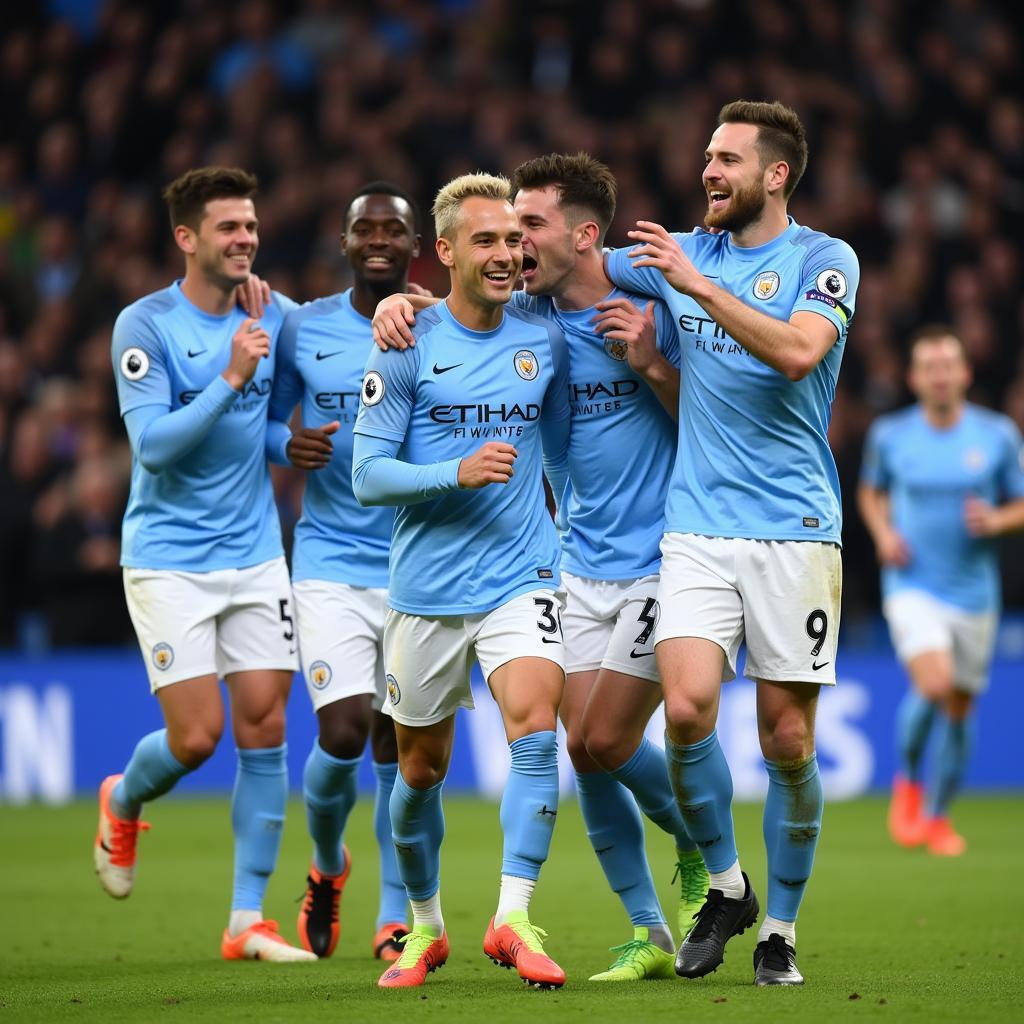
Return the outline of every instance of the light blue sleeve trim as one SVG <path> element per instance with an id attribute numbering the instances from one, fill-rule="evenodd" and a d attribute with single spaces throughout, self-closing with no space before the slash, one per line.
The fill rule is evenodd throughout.
<path id="1" fill-rule="evenodd" d="M 396 458 L 402 442 L 358 433 L 353 435 L 353 493 L 362 506 L 406 506 L 430 500 L 444 493 L 459 489 L 458 474 L 461 458 L 423 465 L 407 463 Z"/>
<path id="2" fill-rule="evenodd" d="M 239 395 L 222 376 L 218 375 L 191 403 L 172 412 L 165 406 L 157 405 L 138 406 L 125 413 L 124 420 L 132 448 L 143 467 L 151 473 L 159 473 L 173 465 L 201 442 Z"/>

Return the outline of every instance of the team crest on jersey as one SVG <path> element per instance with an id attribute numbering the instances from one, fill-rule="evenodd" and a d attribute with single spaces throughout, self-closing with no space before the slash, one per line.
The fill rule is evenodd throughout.
<path id="1" fill-rule="evenodd" d="M 984 468 L 986 463 L 985 455 L 982 450 L 976 448 L 972 448 L 965 451 L 963 458 L 963 463 L 966 468 L 972 471 L 978 471 Z"/>
<path id="2" fill-rule="evenodd" d="M 604 348 L 607 354 L 616 361 L 624 362 L 627 358 L 628 350 L 627 344 L 624 341 L 607 338 L 604 342 Z"/>
<path id="3" fill-rule="evenodd" d="M 386 686 L 388 697 L 392 706 L 397 706 L 401 698 L 401 692 L 396 679 L 392 674 L 386 674 Z"/>
<path id="4" fill-rule="evenodd" d="M 780 278 L 778 273 L 773 271 L 768 271 L 760 274 L 755 278 L 753 285 L 753 293 L 756 298 L 763 300 L 767 300 L 773 297 L 777 293 L 780 283 Z"/>
<path id="5" fill-rule="evenodd" d="M 816 279 L 816 286 L 818 290 L 838 300 L 844 298 L 848 291 L 848 284 L 846 276 L 839 269 L 829 268 L 819 273 Z"/>
<path id="6" fill-rule="evenodd" d="M 517 373 L 523 380 L 532 381 L 537 377 L 539 370 L 538 360 L 533 352 L 529 350 L 519 350 L 514 357 L 514 365 Z"/>
<path id="7" fill-rule="evenodd" d="M 373 407 L 383 399 L 385 391 L 385 383 L 381 374 L 374 370 L 367 372 L 364 378 L 361 392 L 363 404 L 367 407 Z"/>
<path id="8" fill-rule="evenodd" d="M 152 661 L 154 665 L 158 670 L 165 671 L 173 664 L 174 658 L 174 653 L 172 647 L 166 643 L 162 642 L 155 645 L 152 650 Z"/>
<path id="9" fill-rule="evenodd" d="M 321 660 L 317 660 L 310 665 L 309 670 L 309 677 L 311 685 L 318 690 L 322 690 L 330 683 L 333 674 L 330 666 L 325 662 Z"/>
<path id="10" fill-rule="evenodd" d="M 141 348 L 132 347 L 125 350 L 120 359 L 120 369 L 123 376 L 130 381 L 137 381 L 146 375 L 150 367 L 149 357 Z"/>

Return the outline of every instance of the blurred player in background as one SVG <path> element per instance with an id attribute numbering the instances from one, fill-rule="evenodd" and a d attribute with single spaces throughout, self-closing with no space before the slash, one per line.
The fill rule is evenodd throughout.
<path id="1" fill-rule="evenodd" d="M 400 767 L 391 799 L 391 818 L 400 871 L 413 906 L 414 925 L 400 958 L 378 981 L 382 987 L 416 986 L 449 956 L 439 893 L 440 848 L 444 830 L 441 789 L 451 754 L 456 708 L 474 706 L 469 683 L 472 660 L 477 659 L 503 717 L 512 763 L 500 811 L 504 840 L 499 906 L 485 933 L 484 952 L 498 964 L 515 968 L 527 983 L 556 988 L 566 975 L 543 950 L 543 932 L 529 921 L 528 906 L 551 840 L 559 797 L 555 721 L 564 683 L 557 536 L 543 500 L 541 450 L 557 465 L 564 464 L 568 443 L 567 360 L 562 337 L 550 324 L 529 314 L 505 308 L 522 265 L 521 234 L 506 179 L 476 173 L 453 180 L 438 193 L 433 208 L 439 257 L 451 274 L 449 299 L 421 315 L 415 329 L 419 344 L 404 351 L 372 352 L 364 380 L 354 446 L 354 490 L 361 503 L 398 506 L 390 558 L 389 611 L 385 628 L 386 709 L 396 723 Z"/>
<path id="2" fill-rule="evenodd" d="M 279 850 L 287 793 L 285 706 L 297 658 L 289 582 L 267 465 L 267 453 L 282 446 L 289 430 L 283 423 L 267 425 L 277 337 L 291 302 L 278 294 L 258 323 L 236 306 L 236 288 L 248 281 L 258 245 L 254 176 L 240 170 L 210 167 L 187 172 L 164 190 L 175 240 L 185 257 L 185 278 L 126 307 L 114 325 L 112 357 L 121 410 L 132 448 L 131 491 L 122 531 L 122 558 L 127 603 L 166 727 L 140 739 L 123 774 L 103 781 L 94 858 L 101 884 L 115 898 L 125 898 L 132 889 L 142 805 L 162 795 L 212 755 L 225 725 L 218 677 L 227 681 L 238 764 L 231 814 L 235 843 L 234 893 L 221 951 L 225 959 L 313 960 L 313 954 L 283 942 L 275 922 L 263 919 L 262 902 Z"/>
<path id="3" fill-rule="evenodd" d="M 841 585 L 839 481 L 826 433 L 859 275 L 857 259 L 847 244 L 794 223 L 786 207 L 807 163 L 805 132 L 795 112 L 780 104 L 739 101 L 724 106 L 706 152 L 707 230 L 671 235 L 661 225 L 641 220 L 630 234 L 635 248 L 608 254 L 608 274 L 621 288 L 665 299 L 681 330 L 680 441 L 669 490 L 659 597 L 662 616 L 656 628 L 657 657 L 665 695 L 669 770 L 684 820 L 709 866 L 711 889 L 676 958 L 676 973 L 691 978 L 708 974 L 722 964 L 726 940 L 757 922 L 759 903 L 739 862 L 732 824 L 732 778 L 715 730 L 722 681 L 735 677 L 738 644 L 747 641 L 746 675 L 756 680 L 759 736 L 770 783 L 763 817 L 768 864 L 768 910 L 753 957 L 757 985 L 802 983 L 795 955 L 795 920 L 812 866 L 824 803 L 814 744 L 814 721 L 820 684 L 833 684 Z"/>
<path id="4" fill-rule="evenodd" d="M 273 418 L 286 420 L 300 399 L 303 426 L 288 442 L 288 458 L 299 468 L 317 470 L 306 479 L 302 515 L 295 529 L 292 576 L 302 664 L 319 731 L 303 771 L 303 793 L 314 850 L 298 927 L 303 946 L 322 957 L 331 955 L 339 936 L 339 900 L 352 863 L 342 836 L 357 795 L 357 771 L 369 736 L 376 780 L 375 828 L 380 854 L 381 887 L 373 954 L 391 962 L 402 952 L 397 940 L 406 933 L 406 892 L 399 876 L 391 834 L 389 803 L 398 765 L 393 721 L 379 711 L 385 699 L 382 641 L 387 602 L 388 554 L 395 512 L 390 508 L 363 508 L 352 494 L 352 439 L 365 363 L 371 347 L 370 317 L 379 299 L 407 288 L 410 262 L 419 253 L 418 214 L 411 199 L 393 183 L 372 182 L 357 192 L 345 211 L 342 249 L 353 269 L 354 287 L 289 312 L 282 329 L 271 409 Z"/>
<path id="5" fill-rule="evenodd" d="M 662 697 L 654 657 L 654 627 L 660 611 L 656 599 L 665 496 L 676 445 L 679 388 L 677 327 L 662 303 L 647 303 L 643 313 L 604 273 L 601 245 L 615 212 L 617 185 L 608 167 L 583 152 L 575 155 L 553 154 L 523 163 L 512 175 L 515 208 L 523 231 L 523 292 L 515 292 L 509 302 L 554 322 L 564 334 L 569 354 L 571 429 L 567 489 L 556 497 L 563 526 L 561 565 L 565 592 L 566 687 L 560 710 L 587 832 L 612 889 L 619 895 L 634 927 L 633 939 L 614 950 L 619 954 L 612 966 L 590 980 L 623 981 L 672 976 L 675 946 L 651 877 L 640 810 L 675 839 L 682 892 L 678 924 L 684 936 L 707 892 L 707 868 L 684 827 L 668 778 L 663 752 L 644 738 L 644 730 Z M 395 296 L 378 309 L 379 331 L 396 347 L 410 340 L 407 314 L 413 306 L 426 309 L 433 300 Z"/>
<path id="6" fill-rule="evenodd" d="M 971 752 L 975 698 L 986 689 L 998 623 L 1000 586 L 995 536 L 1024 528 L 1024 451 L 1018 429 L 1008 417 L 966 402 L 971 373 L 963 343 L 949 327 L 936 325 L 920 329 L 911 342 L 909 384 L 919 403 L 875 421 L 867 438 L 858 503 L 882 564 L 883 608 L 897 654 L 912 682 L 897 716 L 897 739 L 901 770 L 894 783 L 888 821 L 892 839 L 902 846 L 924 846 L 935 855 L 962 855 L 967 844 L 949 823 L 949 806 L 963 779 Z M 926 808 L 923 780 L 924 752 L 937 719 L 939 736 Z"/>

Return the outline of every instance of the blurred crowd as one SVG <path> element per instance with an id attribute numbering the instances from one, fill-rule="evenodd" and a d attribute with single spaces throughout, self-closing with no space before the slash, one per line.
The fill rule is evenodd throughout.
<path id="1" fill-rule="evenodd" d="M 90 644 L 132 640 L 116 564 L 130 460 L 116 405 L 109 355 L 111 325 L 122 307 L 182 274 L 158 192 L 189 167 L 215 163 L 247 167 L 261 179 L 259 274 L 299 301 L 334 292 L 349 283 L 338 250 L 342 210 L 352 191 L 371 178 L 395 179 L 428 207 L 436 187 L 467 169 L 504 170 L 543 152 L 587 150 L 609 163 L 620 182 L 620 204 L 609 242 L 617 245 L 638 216 L 684 231 L 703 220 L 702 155 L 721 103 L 736 98 L 777 98 L 798 109 L 808 128 L 812 159 L 790 208 L 797 221 L 846 239 L 859 254 L 863 274 L 830 432 L 847 502 L 845 611 L 848 621 L 877 608 L 875 557 L 852 503 L 864 432 L 873 417 L 907 402 L 904 373 L 906 335 L 922 322 L 950 321 L 967 342 L 976 371 L 972 399 L 1007 412 L 1024 429 L 1024 302 L 1019 284 L 1024 233 L 1024 26 L 1014 7 L 991 0 L 547 0 L 294 0 L 167 0 L 53 0 L 6 11 L 0 53 L 0 465 L 0 645 Z M 1007 602 L 1024 607 L 1024 547 L 1007 544 Z M 295 519 L 302 482 L 285 470 L 275 478 L 285 528 Z M 426 218 L 424 250 L 412 279 L 444 292 Z"/>

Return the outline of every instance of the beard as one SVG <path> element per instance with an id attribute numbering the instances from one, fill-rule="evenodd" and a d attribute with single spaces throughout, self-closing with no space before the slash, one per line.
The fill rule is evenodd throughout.
<path id="1" fill-rule="evenodd" d="M 766 204 L 767 192 L 759 181 L 747 187 L 733 192 L 727 209 L 719 213 L 708 211 L 705 217 L 705 226 L 735 233 L 741 232 L 760 217 Z"/>

